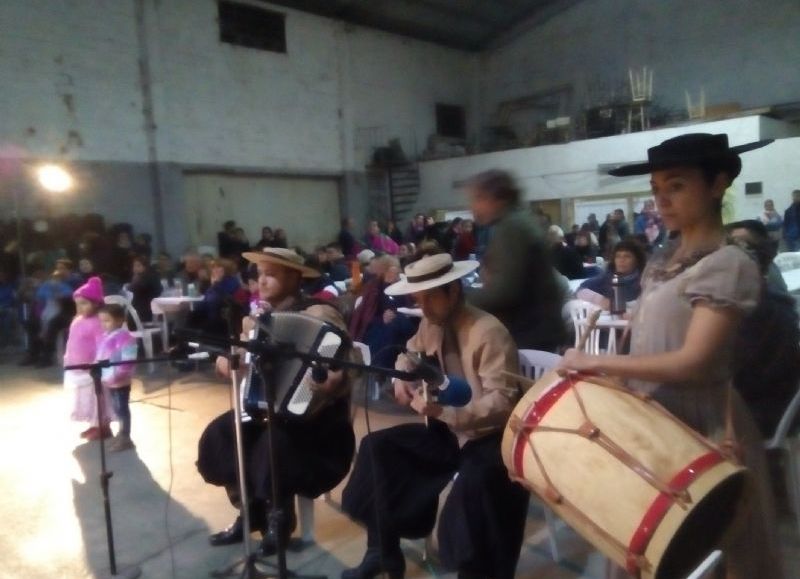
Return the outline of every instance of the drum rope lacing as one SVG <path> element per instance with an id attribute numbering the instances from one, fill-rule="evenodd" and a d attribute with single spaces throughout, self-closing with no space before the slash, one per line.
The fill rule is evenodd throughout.
<path id="1" fill-rule="evenodd" d="M 539 422 L 540 417 L 537 413 L 535 403 L 524 419 L 514 416 L 510 419 L 509 426 L 519 443 L 519 436 L 525 436 L 526 445 L 531 452 L 540 473 L 546 484 L 546 488 L 542 489 L 528 480 L 521 478 L 521 472 L 511 473 L 511 477 L 529 490 L 543 497 L 549 502 L 569 511 L 584 524 L 589 526 L 626 559 L 629 571 L 639 573 L 646 570 L 651 570 L 652 566 L 643 554 L 631 552 L 630 546 L 623 543 L 600 526 L 560 492 L 554 484 L 534 444 L 532 434 L 536 432 L 555 432 L 578 435 L 596 443 L 609 454 L 625 465 L 660 493 L 669 497 L 671 502 L 686 510 L 693 501 L 687 489 L 676 489 L 643 464 L 600 430 L 592 421 L 577 386 L 579 380 L 587 380 L 603 387 L 636 397 L 656 409 L 660 414 L 671 417 L 670 413 L 646 394 L 633 391 L 618 384 L 611 380 L 580 374 L 569 374 L 561 384 L 566 386 L 562 392 L 572 391 L 583 418 L 583 424 L 577 429 L 542 426 Z M 712 452 L 720 451 L 708 440 L 678 420 L 679 425 L 698 442 Z"/>

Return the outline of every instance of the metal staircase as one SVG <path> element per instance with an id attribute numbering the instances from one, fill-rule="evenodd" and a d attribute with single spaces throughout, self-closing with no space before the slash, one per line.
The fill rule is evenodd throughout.
<path id="1" fill-rule="evenodd" d="M 416 164 L 391 165 L 386 168 L 391 218 L 401 229 L 410 218 L 420 191 L 420 185 L 419 170 Z"/>

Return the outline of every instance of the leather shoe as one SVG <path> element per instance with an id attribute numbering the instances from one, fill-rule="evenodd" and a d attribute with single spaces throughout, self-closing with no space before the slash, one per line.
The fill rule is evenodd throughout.
<path id="1" fill-rule="evenodd" d="M 241 516 L 237 516 L 236 520 L 228 527 L 222 531 L 209 536 L 209 541 L 212 546 L 222 546 L 240 543 L 243 541 L 243 524 Z"/>
<path id="2" fill-rule="evenodd" d="M 296 516 L 293 505 L 290 502 L 284 509 L 283 514 L 287 519 L 282 526 L 283 538 L 285 546 L 290 549 L 290 538 L 297 524 Z M 277 537 L 268 530 L 264 532 L 260 547 L 260 551 L 261 555 L 266 557 L 271 556 L 277 553 Z M 268 520 L 265 526 L 269 527 Z"/>
<path id="3" fill-rule="evenodd" d="M 403 579 L 405 571 L 405 559 L 402 551 L 381 555 L 378 549 L 372 548 L 368 548 L 360 565 L 354 568 L 344 570 L 341 575 L 341 579 L 373 579 L 384 573 L 388 574 L 390 579 Z"/>

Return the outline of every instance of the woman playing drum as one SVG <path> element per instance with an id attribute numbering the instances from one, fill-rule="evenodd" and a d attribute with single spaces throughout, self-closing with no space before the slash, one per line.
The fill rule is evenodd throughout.
<path id="1" fill-rule="evenodd" d="M 631 356 L 592 356 L 573 349 L 566 352 L 561 365 L 565 369 L 607 374 L 625 379 L 630 387 L 650 394 L 678 418 L 701 433 L 719 442 L 724 439 L 734 338 L 740 317 L 755 306 L 762 286 L 757 263 L 741 248 L 726 244 L 721 213 L 723 195 L 742 168 L 739 154 L 769 144 L 769 140 L 729 148 L 727 135 L 689 134 L 667 140 L 648 151 L 648 162 L 620 167 L 609 172 L 616 176 L 651 174 L 651 187 L 659 213 L 675 237 L 648 265 L 642 280 L 643 292 L 631 323 Z M 772 498 L 768 480 L 761 436 L 741 400 L 733 393 L 732 408 L 734 431 L 744 463 L 753 472 L 754 490 L 746 516 L 746 522 L 724 547 L 729 578 L 782 577 Z M 608 573 L 612 576 L 624 576 L 624 571 L 616 567 Z"/>

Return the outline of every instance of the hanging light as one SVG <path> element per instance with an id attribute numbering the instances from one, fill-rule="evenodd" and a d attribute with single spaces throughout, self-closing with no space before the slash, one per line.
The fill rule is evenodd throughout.
<path id="1" fill-rule="evenodd" d="M 41 186 L 46 190 L 50 192 L 59 193 L 65 192 L 71 189 L 74 184 L 74 180 L 71 174 L 62 167 L 54 164 L 46 164 L 39 167 L 36 171 L 37 178 Z"/>

